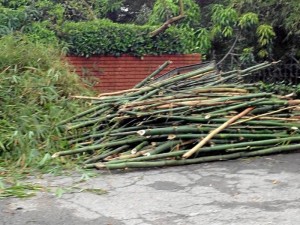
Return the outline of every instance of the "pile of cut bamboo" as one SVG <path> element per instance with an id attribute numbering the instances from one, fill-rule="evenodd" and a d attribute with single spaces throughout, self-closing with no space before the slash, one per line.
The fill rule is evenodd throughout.
<path id="1" fill-rule="evenodd" d="M 182 165 L 263 155 L 298 150 L 300 146 L 299 122 L 300 114 L 300 100 L 290 99 L 286 96 L 277 96 L 270 93 L 260 93 L 257 87 L 252 84 L 243 84 L 243 77 L 261 69 L 271 66 L 271 63 L 263 63 L 244 70 L 238 70 L 220 74 L 214 68 L 214 64 L 209 64 L 199 69 L 160 81 L 150 83 L 148 78 L 132 89 L 113 93 L 102 94 L 95 98 L 83 97 L 77 97 L 90 100 L 93 107 L 60 123 L 65 130 L 80 134 L 67 137 L 66 138 L 72 149 L 55 153 L 53 157 L 75 154 L 79 154 L 86 158 L 84 168 L 105 168 L 110 169 L 139 168 Z"/>

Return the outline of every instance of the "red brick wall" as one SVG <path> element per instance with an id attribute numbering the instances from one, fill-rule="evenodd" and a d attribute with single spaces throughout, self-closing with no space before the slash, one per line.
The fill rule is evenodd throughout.
<path id="1" fill-rule="evenodd" d="M 165 73 L 170 70 L 179 67 L 193 64 L 200 63 L 202 57 L 198 54 L 189 54 L 185 55 L 173 55 L 151 56 L 138 57 L 128 56 L 115 57 L 109 56 L 94 56 L 89 58 L 81 57 L 75 57 L 71 56 L 67 57 L 68 62 L 75 67 L 75 71 L 82 76 L 88 79 L 91 78 L 98 81 L 95 87 L 100 92 L 109 92 L 127 89 L 131 88 L 154 71 L 167 60 L 171 60 L 173 63 L 163 70 L 161 74 Z"/>

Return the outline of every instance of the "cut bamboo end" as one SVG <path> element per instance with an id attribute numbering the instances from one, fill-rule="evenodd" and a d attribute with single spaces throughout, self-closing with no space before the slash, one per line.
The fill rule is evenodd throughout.
<path id="1" fill-rule="evenodd" d="M 102 169 L 106 168 L 106 167 L 104 163 L 98 163 L 94 164 L 94 167 L 98 169 Z"/>
<path id="2" fill-rule="evenodd" d="M 138 133 L 137 134 L 141 136 L 144 136 L 146 132 L 145 130 L 140 130 L 136 132 Z"/>
<path id="3" fill-rule="evenodd" d="M 208 113 L 205 117 L 205 119 L 210 119 L 211 117 L 210 113 L 209 115 Z"/>
<path id="4" fill-rule="evenodd" d="M 137 153 L 137 149 L 135 148 L 131 150 L 131 153 L 132 155 Z"/>
<path id="5" fill-rule="evenodd" d="M 168 139 L 167 137 L 168 140 L 172 140 L 176 138 L 176 135 L 172 134 L 168 135 Z"/>
<path id="6" fill-rule="evenodd" d="M 58 158 L 60 156 L 59 152 L 55 153 L 50 157 L 53 158 Z"/>

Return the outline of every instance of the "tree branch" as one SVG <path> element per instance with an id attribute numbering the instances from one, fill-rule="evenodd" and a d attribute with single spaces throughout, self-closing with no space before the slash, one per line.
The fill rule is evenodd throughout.
<path id="1" fill-rule="evenodd" d="M 179 15 L 168 20 L 161 26 L 157 29 L 149 33 L 149 36 L 152 37 L 153 37 L 163 32 L 167 29 L 174 23 L 186 17 L 184 14 L 184 8 L 183 1 L 181 0 L 179 2 L 180 11 L 180 15 Z"/>
<path id="2" fill-rule="evenodd" d="M 184 15 L 184 7 L 183 0 L 179 0 L 180 14 L 180 15 Z"/>
<path id="3" fill-rule="evenodd" d="M 239 38 L 239 35 L 237 35 L 235 40 L 231 47 L 224 57 L 216 64 L 216 66 L 220 65 L 231 53 L 234 49 L 234 47 L 235 47 L 237 42 Z"/>

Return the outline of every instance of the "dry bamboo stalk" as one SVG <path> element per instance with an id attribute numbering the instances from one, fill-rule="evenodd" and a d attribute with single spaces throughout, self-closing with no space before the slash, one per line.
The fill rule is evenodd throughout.
<path id="1" fill-rule="evenodd" d="M 197 76 L 199 78 L 203 77 L 212 73 L 215 72 L 214 65 L 212 66 L 214 67 L 209 70 L 204 72 L 203 72 L 195 74 L 194 74 L 191 76 L 186 77 L 185 80 L 187 80 L 193 77 Z M 168 77 L 168 78 L 161 81 L 156 82 L 152 85 L 154 85 L 162 83 L 170 83 L 170 80 L 172 84 L 174 78 L 175 80 L 178 77 L 180 77 L 185 74 L 178 74 L 170 77 Z M 204 67 L 209 67 L 209 65 L 208 65 Z M 205 68 L 200 68 L 200 70 L 201 70 Z M 192 72 L 190 72 L 185 73 L 188 74 Z"/>
<path id="2" fill-rule="evenodd" d="M 299 121 L 299 118 L 288 118 L 274 117 L 270 117 L 266 116 L 264 117 L 260 117 L 257 119 L 266 120 L 273 120 L 288 121 Z M 245 119 L 253 118 L 249 116 L 247 116 L 249 117 L 245 117 Z M 224 117 L 227 118 L 231 118 L 228 116 Z"/>
<path id="3" fill-rule="evenodd" d="M 132 89 L 123 90 L 114 92 L 106 93 L 102 93 L 97 96 L 99 99 L 100 97 L 113 96 L 123 94 L 124 94 L 140 90 L 141 89 L 136 88 L 132 88 Z"/>
<path id="4" fill-rule="evenodd" d="M 278 113 L 279 112 L 290 109 L 297 107 L 295 106 L 292 106 L 284 108 L 274 111 L 270 112 L 255 116 L 249 118 L 244 120 L 233 123 L 232 125 L 235 125 L 239 124 L 255 119 L 266 116 Z"/>
<path id="5" fill-rule="evenodd" d="M 167 101 L 168 102 L 180 102 L 191 101 L 191 97 L 192 99 L 207 100 L 209 99 L 206 97 L 194 97 L 191 95 L 189 96 L 185 96 L 182 98 L 179 96 L 169 96 L 169 99 L 154 98 L 153 100 L 149 100 L 145 101 L 135 102 L 127 103 L 122 106 L 120 106 L 120 110 L 128 110 L 133 108 L 139 110 L 143 110 L 150 107 L 154 107 L 153 105 L 154 103 L 156 108 L 157 107 L 160 105 L 165 105 Z"/>
<path id="6" fill-rule="evenodd" d="M 162 97 L 149 100 L 139 101 L 127 103 L 120 107 L 120 109 L 125 109 L 134 107 L 138 106 L 142 106 L 155 103 L 160 102 L 164 102 L 166 100 L 170 100 L 175 98 L 175 96 L 168 96 L 166 97 Z"/>
<path id="7" fill-rule="evenodd" d="M 201 75 L 197 75 L 187 80 L 192 80 L 197 79 L 202 77 L 202 73 Z M 211 75 L 217 73 L 214 71 L 210 71 L 212 72 L 208 72 L 204 75 L 208 76 L 206 75 Z"/>
<path id="8" fill-rule="evenodd" d="M 249 107 L 237 115 L 233 117 L 221 125 L 221 126 L 214 130 L 210 133 L 202 140 L 195 146 L 189 151 L 184 154 L 183 157 L 184 158 L 188 158 L 195 153 L 211 139 L 212 139 L 214 135 L 218 134 L 220 132 L 224 129 L 231 125 L 231 124 L 242 117 L 246 115 L 255 108 L 253 107 Z"/>
<path id="9" fill-rule="evenodd" d="M 229 104 L 237 102 L 235 101 L 218 102 L 206 101 L 185 101 L 187 102 L 171 103 L 166 104 L 156 107 L 158 109 L 167 109 L 179 106 L 213 106 Z"/>
<path id="10" fill-rule="evenodd" d="M 288 100 L 289 107 L 290 106 L 295 106 L 300 104 L 300 100 L 298 99 L 294 99 L 296 100 Z"/>
<path id="11" fill-rule="evenodd" d="M 99 100 L 99 98 L 98 97 L 94 97 L 82 96 L 71 96 L 71 98 L 81 99 L 90 100 Z"/>
<path id="12" fill-rule="evenodd" d="M 197 89 L 191 92 L 196 93 L 216 93 L 221 92 L 221 93 L 225 92 L 232 93 L 240 93 L 238 94 L 244 93 L 242 94 L 247 93 L 249 93 L 249 91 L 245 89 L 233 88 L 217 88 L 211 87 L 213 88 L 202 88 L 197 90 Z"/>
<path id="13" fill-rule="evenodd" d="M 294 116 L 290 117 L 290 119 L 294 119 L 299 121 L 300 120 L 300 116 L 298 115 L 299 116 Z"/>
<path id="14" fill-rule="evenodd" d="M 124 155 L 112 158 L 106 158 L 105 160 L 109 161 L 118 160 L 128 159 L 135 158 L 141 156 L 142 156 L 153 150 L 154 149 L 148 149 L 146 150 L 140 151 L 134 154 Z"/>

